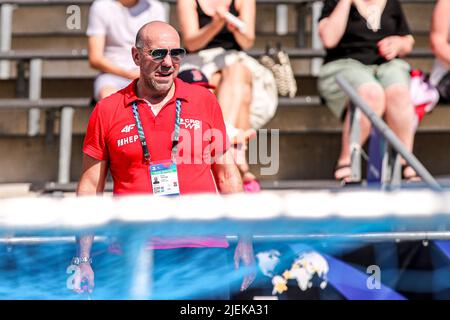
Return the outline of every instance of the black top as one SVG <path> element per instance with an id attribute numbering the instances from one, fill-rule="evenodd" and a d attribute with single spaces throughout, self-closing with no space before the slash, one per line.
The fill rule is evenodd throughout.
<path id="1" fill-rule="evenodd" d="M 403 36 L 411 34 L 410 30 L 405 17 L 398 0 L 387 0 L 384 10 L 381 17 L 380 29 L 375 32 L 368 28 L 366 19 L 361 15 L 353 4 L 350 9 L 349 18 L 344 35 L 336 47 L 327 50 L 325 63 L 344 58 L 352 58 L 359 61 L 364 64 L 381 64 L 387 61 L 379 53 L 377 43 L 385 37 L 395 35 Z M 331 15 L 339 0 L 325 0 L 320 20 Z"/>
<path id="2" fill-rule="evenodd" d="M 231 50 L 233 49 L 238 50 L 242 50 L 242 49 L 235 39 L 232 33 L 228 30 L 225 25 L 222 30 L 202 49 L 205 49 L 221 47 L 227 50 Z M 199 24 L 200 28 L 208 24 L 212 21 L 212 17 L 208 16 L 204 12 L 201 8 L 197 0 L 197 11 L 199 19 Z M 235 8 L 234 0 L 231 1 L 229 12 L 236 16 L 240 15 Z"/>

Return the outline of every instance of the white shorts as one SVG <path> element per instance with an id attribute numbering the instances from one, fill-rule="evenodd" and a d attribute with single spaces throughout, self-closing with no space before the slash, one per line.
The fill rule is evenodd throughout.
<path id="1" fill-rule="evenodd" d="M 203 50 L 194 54 L 190 54 L 185 57 L 179 70 L 182 71 L 195 68 L 201 70 L 209 80 L 212 75 L 228 66 L 240 61 L 251 71 L 253 78 L 252 86 L 253 88 L 252 100 L 250 112 L 250 125 L 255 129 L 263 127 L 275 114 L 278 104 L 278 93 L 275 79 L 271 71 L 263 66 L 256 60 L 246 54 L 245 52 L 233 50 L 226 50 L 222 48 L 214 48 Z"/>
<path id="2" fill-rule="evenodd" d="M 129 85 L 132 81 L 130 79 L 111 74 L 105 73 L 101 73 L 95 78 L 94 83 L 94 97 L 98 102 L 99 98 L 100 92 L 103 88 L 108 87 L 112 87 L 117 88 L 117 91 Z"/>

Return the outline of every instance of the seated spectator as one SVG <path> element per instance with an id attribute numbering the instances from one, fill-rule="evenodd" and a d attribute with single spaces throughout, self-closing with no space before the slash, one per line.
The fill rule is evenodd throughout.
<path id="1" fill-rule="evenodd" d="M 101 72 L 96 78 L 94 84 L 94 99 L 99 100 L 104 98 L 128 85 L 134 79 L 139 77 L 139 69 L 134 63 L 131 57 L 131 49 L 134 44 L 136 34 L 140 27 L 146 23 L 155 20 L 166 21 L 166 14 L 163 6 L 159 1 L 153 0 L 95 0 L 90 9 L 87 31 L 88 38 L 89 60 L 90 65 Z"/>
<path id="2" fill-rule="evenodd" d="M 430 36 L 430 42 L 431 48 L 436 57 L 430 77 L 430 83 L 438 88 L 442 100 L 449 102 L 450 100 L 450 81 L 446 80 L 450 77 L 450 31 L 449 33 L 450 25 L 450 3 L 446 0 L 438 0 L 433 12 L 432 21 L 432 26 Z"/>
<path id="3" fill-rule="evenodd" d="M 251 172 L 245 159 L 245 152 L 248 140 L 256 135 L 255 129 L 262 127 L 275 113 L 277 105 L 277 88 L 272 73 L 242 51 L 252 47 L 255 39 L 255 0 L 178 0 L 178 17 L 184 45 L 190 54 L 185 58 L 180 70 L 199 69 L 216 89 L 215 91 L 222 109 L 227 128 L 227 132 L 232 142 L 235 138 L 235 159 L 240 168 L 243 179 L 245 185 L 254 184 L 257 180 Z M 237 17 L 245 24 L 245 28 L 240 28 L 225 18 L 230 13 Z"/>
<path id="4" fill-rule="evenodd" d="M 413 48 L 414 40 L 398 0 L 325 0 L 322 14 L 319 20 L 319 34 L 326 50 L 326 58 L 319 74 L 318 88 L 327 105 L 336 116 L 344 119 L 344 125 L 341 150 L 334 173 L 335 179 L 345 182 L 349 182 L 351 177 L 351 154 L 349 142 L 349 113 L 345 111 L 348 106 L 348 98 L 335 81 L 336 74 L 342 74 L 358 93 L 379 116 L 384 116 L 386 122 L 404 144 L 409 151 L 413 150 L 414 128 L 414 110 L 410 98 L 409 90 L 410 76 L 408 63 L 400 58 L 409 53 Z M 371 127 L 370 121 L 363 114 L 360 120 L 361 135 L 360 140 L 361 146 L 365 143 L 370 133 Z M 416 179 L 417 173 L 409 166 L 404 165 L 402 172 L 403 178 L 410 180 Z"/>

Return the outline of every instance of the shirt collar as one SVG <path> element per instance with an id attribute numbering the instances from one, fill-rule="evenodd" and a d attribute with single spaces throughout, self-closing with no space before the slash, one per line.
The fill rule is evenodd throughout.
<path id="1" fill-rule="evenodd" d="M 138 101 L 146 101 L 136 96 L 136 86 L 138 79 L 134 79 L 127 87 L 125 87 L 122 91 L 124 95 L 124 106 L 126 107 L 130 106 L 133 102 Z M 175 99 L 180 99 L 185 101 L 189 101 L 189 95 L 188 84 L 184 82 L 180 79 L 176 78 L 175 81 L 175 93 L 173 99 L 169 100 L 171 101 Z"/>

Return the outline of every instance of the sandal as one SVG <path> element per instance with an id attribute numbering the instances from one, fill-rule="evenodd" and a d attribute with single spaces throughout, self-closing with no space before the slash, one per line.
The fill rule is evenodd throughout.
<path id="1" fill-rule="evenodd" d="M 250 169 L 246 159 L 246 153 L 248 141 L 256 136 L 256 131 L 252 129 L 245 131 L 245 132 L 241 130 L 241 134 L 234 137 L 231 141 L 231 151 L 233 155 L 233 158 L 238 168 L 242 178 L 243 184 L 244 192 L 251 193 L 259 192 L 261 189 L 260 183 L 257 179 L 249 170 Z"/>
<path id="2" fill-rule="evenodd" d="M 351 168 L 351 164 L 349 163 L 346 163 L 342 164 L 338 164 L 335 166 L 334 173 L 334 179 L 337 180 L 338 180 L 344 183 L 350 182 L 351 177 L 352 173 Z"/>
<path id="3" fill-rule="evenodd" d="M 414 169 L 409 165 L 402 165 L 402 178 L 404 181 L 405 179 L 407 183 L 412 182 L 419 182 L 423 180 L 421 178 Z"/>
<path id="4" fill-rule="evenodd" d="M 352 180 L 352 170 L 350 162 L 349 164 L 342 164 L 338 165 L 335 167 L 334 176 L 335 180 L 336 180 L 340 181 L 341 185 L 341 186 L 345 187 L 350 186 L 360 186 L 362 182 L 361 180 Z"/>
<path id="5" fill-rule="evenodd" d="M 243 184 L 244 192 L 249 193 L 256 193 L 261 191 L 261 187 L 260 183 L 253 174 L 248 171 L 243 174 Z"/>

